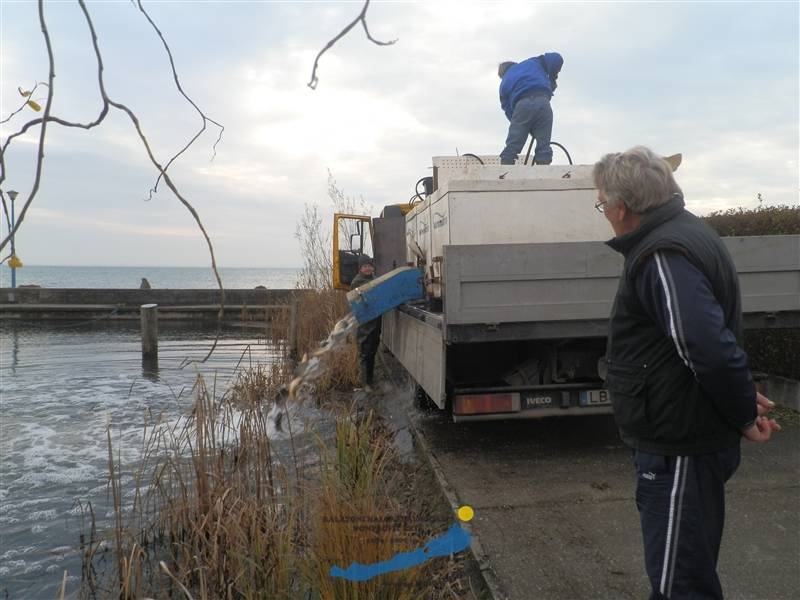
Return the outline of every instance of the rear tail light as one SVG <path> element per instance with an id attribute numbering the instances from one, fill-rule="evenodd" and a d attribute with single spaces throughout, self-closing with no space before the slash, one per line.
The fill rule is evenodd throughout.
<path id="1" fill-rule="evenodd" d="M 520 410 L 520 401 L 518 393 L 496 393 L 494 394 L 472 394 L 456 395 L 453 400 L 453 413 L 456 415 L 470 415 L 492 413 L 501 413 L 516 412 Z"/>

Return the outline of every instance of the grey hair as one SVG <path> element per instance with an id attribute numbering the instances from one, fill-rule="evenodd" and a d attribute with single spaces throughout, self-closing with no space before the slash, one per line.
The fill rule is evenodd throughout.
<path id="1" fill-rule="evenodd" d="M 517 64 L 516 62 L 510 61 L 507 61 L 499 63 L 498 68 L 498 75 L 501 79 L 503 77 L 508 69 Z"/>
<path id="2" fill-rule="evenodd" d="M 592 175 L 595 186 L 604 194 L 610 208 L 616 207 L 622 201 L 633 212 L 639 214 L 646 213 L 668 202 L 675 193 L 682 195 L 682 191 L 674 179 L 670 165 L 662 158 L 645 146 L 636 146 L 622 153 L 611 153 L 604 156 L 594 166 Z"/>

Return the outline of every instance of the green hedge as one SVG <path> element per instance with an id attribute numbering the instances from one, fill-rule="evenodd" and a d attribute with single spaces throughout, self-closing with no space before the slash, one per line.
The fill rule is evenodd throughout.
<path id="1" fill-rule="evenodd" d="M 743 236 L 800 234 L 800 205 L 796 206 L 779 205 L 771 207 L 761 207 L 754 209 L 746 209 L 740 208 L 714 212 L 702 218 L 721 236 Z"/>
<path id="2" fill-rule="evenodd" d="M 779 205 L 771 207 L 761 207 L 754 209 L 733 209 L 715 212 L 702 218 L 722 236 L 740 236 L 800 234 L 800 206 Z M 748 354 L 751 369 L 800 380 L 800 327 L 790 329 L 750 330 L 745 333 L 745 349 Z"/>

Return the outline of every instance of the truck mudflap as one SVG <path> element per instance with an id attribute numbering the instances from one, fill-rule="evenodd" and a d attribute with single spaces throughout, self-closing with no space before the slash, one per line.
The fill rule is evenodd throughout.
<path id="1" fill-rule="evenodd" d="M 524 418 L 538 418 L 556 416 L 573 416 L 593 414 L 608 414 L 612 412 L 610 397 L 610 392 L 602 388 L 602 382 L 592 383 L 539 385 L 520 388 L 501 387 L 489 388 L 463 388 L 454 390 L 452 406 L 452 414 L 454 422 L 480 420 L 490 420 Z"/>

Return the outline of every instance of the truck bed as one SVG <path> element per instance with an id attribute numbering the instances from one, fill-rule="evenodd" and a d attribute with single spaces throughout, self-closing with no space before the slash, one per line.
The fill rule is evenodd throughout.
<path id="1" fill-rule="evenodd" d="M 577 396 L 589 390 L 601 388 L 602 382 L 595 376 L 574 385 L 563 379 L 554 379 L 553 385 L 497 386 L 476 385 L 482 364 L 497 368 L 497 375 L 515 366 L 514 355 L 509 349 L 534 346 L 553 349 L 559 353 L 550 363 L 556 365 L 579 354 L 585 346 L 601 357 L 610 313 L 622 267 L 622 257 L 599 241 L 537 244 L 454 245 L 444 247 L 443 276 L 443 311 L 435 312 L 420 304 L 406 304 L 383 315 L 383 341 L 427 394 L 442 409 L 451 395 L 461 393 L 482 394 L 511 393 L 514 404 L 511 410 L 470 416 L 453 416 L 457 420 L 497 418 L 525 418 L 555 414 L 567 415 L 611 410 L 607 407 L 578 405 Z M 745 328 L 800 327 L 800 235 L 723 238 L 737 267 L 742 295 Z"/>
<path id="2" fill-rule="evenodd" d="M 608 316 L 614 299 L 623 262 L 620 255 L 601 242 L 569 242 L 563 243 L 444 246 L 444 308 L 441 325 L 446 343 L 464 342 L 591 337 L 606 336 Z M 779 236 L 727 237 L 723 239 L 731 253 L 739 274 L 746 327 L 800 326 L 800 235 Z"/>

